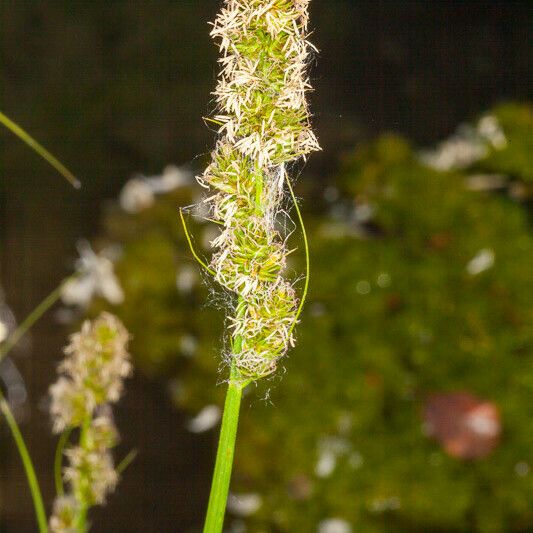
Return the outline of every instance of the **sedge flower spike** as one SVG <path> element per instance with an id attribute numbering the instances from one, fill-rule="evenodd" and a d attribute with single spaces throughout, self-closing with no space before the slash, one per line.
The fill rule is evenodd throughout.
<path id="1" fill-rule="evenodd" d="M 212 156 L 212 162 L 197 181 L 209 191 L 204 201 L 209 209 L 209 218 L 219 223 L 221 231 L 212 243 L 215 251 L 208 268 L 223 287 L 237 296 L 237 302 L 229 319 L 232 341 L 229 359 L 236 374 L 242 381 L 252 381 L 268 375 L 275 371 L 278 361 L 293 343 L 292 333 L 298 314 L 298 299 L 291 282 L 283 276 L 289 252 L 280 220 L 288 184 L 287 165 L 320 148 L 311 126 L 306 93 L 311 89 L 307 75 L 308 56 L 312 46 L 307 40 L 308 8 L 309 0 L 226 0 L 213 25 L 212 34 L 221 52 L 219 77 L 215 93 L 217 112 L 212 121 L 219 126 L 219 139 Z"/>
<path id="2" fill-rule="evenodd" d="M 108 313 L 103 313 L 93 322 L 85 321 L 80 332 L 73 334 L 70 339 L 70 343 L 65 349 L 65 358 L 58 367 L 61 377 L 50 387 L 51 403 L 50 410 L 53 421 L 54 430 L 57 434 L 67 428 L 81 426 L 86 419 L 92 416 L 97 408 L 103 405 L 116 402 L 122 394 L 124 378 L 130 375 L 132 368 L 129 355 L 126 349 L 129 338 L 127 330 L 115 316 Z"/>
<path id="3" fill-rule="evenodd" d="M 132 367 L 127 349 L 129 335 L 123 324 L 113 315 L 103 312 L 96 320 L 84 322 L 80 332 L 73 334 L 65 351 L 65 357 L 58 369 L 60 377 L 50 388 L 51 403 L 50 408 L 54 432 L 64 434 L 66 443 L 72 429 L 79 429 L 78 443 L 68 445 L 65 450 L 59 449 L 59 466 L 62 454 L 67 458 L 67 464 L 62 473 L 62 480 L 68 483 L 69 490 L 64 494 L 61 481 L 50 522 L 50 530 L 55 533 L 85 532 L 87 528 L 87 511 L 91 506 L 105 503 L 107 494 L 113 491 L 118 481 L 118 473 L 114 465 L 111 450 L 118 442 L 118 433 L 112 418 L 110 405 L 118 401 L 124 389 L 123 381 L 131 372 Z"/>

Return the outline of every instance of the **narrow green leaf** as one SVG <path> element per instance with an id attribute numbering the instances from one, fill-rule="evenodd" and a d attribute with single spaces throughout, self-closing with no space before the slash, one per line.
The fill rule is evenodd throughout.
<path id="1" fill-rule="evenodd" d="M 6 400 L 0 392 L 0 410 L 3 414 L 7 422 L 10 429 L 24 467 L 25 472 L 32 497 L 37 520 L 40 533 L 48 533 L 48 527 L 44 505 L 40 488 L 32 461 L 24 440 L 17 423 Z"/>
<path id="2" fill-rule="evenodd" d="M 43 158 L 77 189 L 81 188 L 81 182 L 57 159 L 18 125 L 1 112 L 0 113 L 0 123 L 2 124 Z"/>

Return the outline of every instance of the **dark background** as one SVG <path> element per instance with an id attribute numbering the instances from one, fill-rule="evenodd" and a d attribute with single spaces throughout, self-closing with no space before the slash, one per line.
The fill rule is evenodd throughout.
<path id="1" fill-rule="evenodd" d="M 77 173 L 85 183 L 82 191 L 75 191 L 7 131 L 0 131 L 0 278 L 6 299 L 20 320 L 69 272 L 78 238 L 94 236 L 105 200 L 113 197 L 133 172 L 158 173 L 167 163 L 193 163 L 213 145 L 213 135 L 200 119 L 211 111 L 210 94 L 216 78 L 216 49 L 209 40 L 207 21 L 213 20 L 220 2 L 212 0 L 150 1 L 54 1 L 0 0 L 0 108 L 23 126 Z M 313 41 L 321 51 L 312 70 L 314 120 L 324 152 L 312 158 L 303 177 L 323 182 L 333 173 L 340 152 L 382 131 L 397 131 L 420 145 L 431 144 L 452 132 L 456 125 L 502 100 L 527 98 L 530 79 L 528 32 L 533 16 L 530 2 L 418 2 L 315 0 L 312 4 Z M 118 423 L 123 435 L 122 451 L 137 446 L 141 453 L 105 509 L 94 513 L 94 532 L 189 531 L 201 524 L 211 474 L 215 432 L 194 436 L 184 430 L 185 417 L 171 406 L 163 385 L 136 375 L 119 410 Z M 53 482 L 51 468 L 54 445 L 43 403 L 66 333 L 49 315 L 34 330 L 31 341 L 18 350 L 17 361 L 30 393 L 30 407 L 21 421 L 46 492 L 47 503 L 51 503 Z M 21 533 L 35 531 L 31 503 L 19 460 L 4 426 L 0 430 L 0 531 Z"/>

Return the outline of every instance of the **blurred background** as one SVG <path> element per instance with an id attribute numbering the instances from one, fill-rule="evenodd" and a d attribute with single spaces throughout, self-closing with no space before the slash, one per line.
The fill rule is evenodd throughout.
<path id="1" fill-rule="evenodd" d="M 312 289 L 295 348 L 279 376 L 249 390 L 245 397 L 227 527 L 232 532 L 533 531 L 533 314 L 532 248 L 533 120 L 531 105 L 531 3 L 469 1 L 453 2 L 316 0 L 311 6 L 314 43 L 320 51 L 312 67 L 314 124 L 323 149 L 301 171 L 296 193 L 303 198 L 310 233 L 313 270 Z M 93 512 L 93 532 L 200 531 L 208 494 L 224 389 L 218 370 L 223 324 L 217 309 L 204 303 L 214 297 L 191 260 L 179 223 L 177 207 L 197 202 L 200 192 L 191 177 L 206 164 L 215 136 L 201 119 L 212 112 L 217 52 L 210 40 L 208 24 L 219 9 L 219 1 L 0 1 L 0 107 L 70 167 L 83 181 L 83 189 L 76 191 L 7 131 L 0 131 L 0 321 L 20 321 L 72 271 L 81 238 L 91 242 L 94 250 L 111 256 L 125 299 L 116 306 L 97 296 L 86 306 L 56 306 L 11 355 L 24 386 L 15 407 L 42 481 L 47 506 L 53 501 L 52 463 L 55 444 L 46 410 L 46 394 L 67 336 L 83 318 L 106 308 L 118 314 L 132 333 L 136 370 L 115 416 L 122 435 L 118 456 L 136 447 L 140 453 L 106 506 Z M 0 530 L 9 533 L 35 532 L 31 501 L 17 453 L 4 424 L 0 428 Z M 191 229 L 207 255 L 213 229 L 191 216 Z M 303 265 L 298 251 L 290 272 L 300 273 Z M 131 192 L 141 182 L 142 197 Z"/>

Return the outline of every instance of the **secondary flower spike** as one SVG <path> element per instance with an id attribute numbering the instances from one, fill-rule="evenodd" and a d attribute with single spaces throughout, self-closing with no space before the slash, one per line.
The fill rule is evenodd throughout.
<path id="1" fill-rule="evenodd" d="M 63 433 L 66 445 L 74 428 L 78 430 L 77 444 L 69 442 L 63 452 L 68 464 L 62 471 L 62 479 L 68 483 L 67 493 L 59 489 L 50 522 L 50 530 L 55 533 L 87 532 L 87 512 L 90 507 L 104 504 L 108 494 L 114 490 L 118 482 L 119 474 L 115 468 L 111 450 L 117 444 L 119 436 L 112 417 L 111 405 L 120 399 L 124 388 L 124 379 L 130 375 L 132 368 L 128 351 L 129 334 L 118 318 L 108 313 L 102 313 L 96 320 L 84 322 L 81 331 L 72 335 L 63 360 L 58 369 L 60 377 L 50 388 L 51 402 L 50 409 L 55 433 Z"/>
<path id="2" fill-rule="evenodd" d="M 292 330 L 297 319 L 298 299 L 292 285 L 283 274 L 289 252 L 280 220 L 287 188 L 287 165 L 320 148 L 310 125 L 310 114 L 305 94 L 311 89 L 306 71 L 312 46 L 307 40 L 308 0 L 226 0 L 214 23 L 211 34 L 218 44 L 221 53 L 220 70 L 216 92 L 217 112 L 211 121 L 219 125 L 219 140 L 212 156 L 212 162 L 197 181 L 210 192 L 204 201 L 209 206 L 210 218 L 221 224 L 221 232 L 213 242 L 215 252 L 209 265 L 219 283 L 237 296 L 237 302 L 229 319 L 232 337 L 230 359 L 238 376 L 245 380 L 254 380 L 272 373 L 292 342 Z"/>

